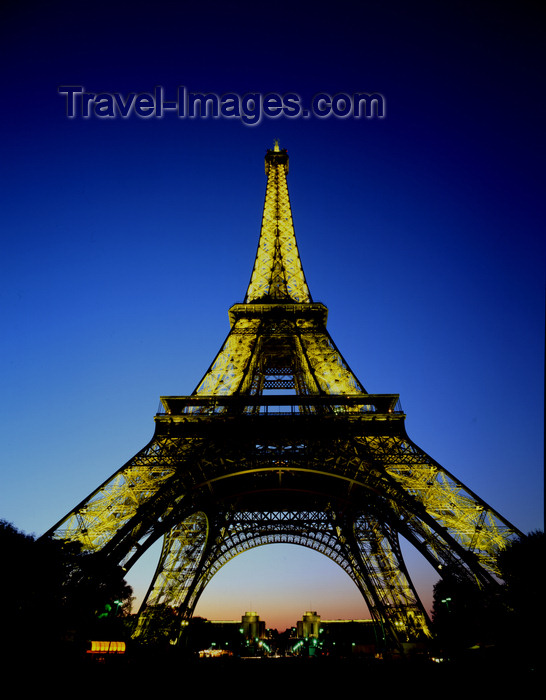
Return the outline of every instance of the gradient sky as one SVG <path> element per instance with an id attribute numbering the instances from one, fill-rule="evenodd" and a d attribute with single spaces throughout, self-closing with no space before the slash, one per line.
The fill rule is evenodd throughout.
<path id="1" fill-rule="evenodd" d="M 42 534 L 150 440 L 160 395 L 190 394 L 229 332 L 227 308 L 244 297 L 256 252 L 265 188 L 263 156 L 276 137 L 290 153 L 289 187 L 300 254 L 313 298 L 329 306 L 329 332 L 355 373 L 370 393 L 399 393 L 411 438 L 524 533 L 543 526 L 544 254 L 544 101 L 540 25 L 525 3 L 511 10 L 498 3 L 338 2 L 330 13 L 313 3 L 277 3 L 258 8 L 258 3 L 95 2 L 9 3 L 2 8 L 0 45 L 4 75 L 0 111 L 2 138 L 1 430 L 0 517 L 26 532 Z M 196 612 L 209 618 L 236 618 L 252 607 L 268 624 L 284 629 L 311 608 L 326 618 L 367 616 L 366 609 L 351 579 L 327 559 L 301 547 L 274 545 L 243 554 L 224 567 L 206 589 Z M 384 119 L 266 119 L 253 127 L 228 119 L 67 118 L 60 85 L 81 85 L 91 92 L 149 92 L 158 84 L 172 94 L 180 84 L 192 92 L 297 94 L 307 101 L 317 93 L 380 92 L 387 102 Z M 436 577 L 410 552 L 409 564 L 427 607 Z M 149 556 L 127 578 L 141 597 L 155 564 Z"/>

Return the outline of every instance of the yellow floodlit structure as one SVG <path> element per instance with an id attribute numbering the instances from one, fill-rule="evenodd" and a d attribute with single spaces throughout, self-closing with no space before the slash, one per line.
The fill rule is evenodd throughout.
<path id="1" fill-rule="evenodd" d="M 295 543 L 323 553 L 346 571 L 364 596 L 385 648 L 401 649 L 430 637 L 428 620 L 404 562 L 398 537 L 405 537 L 442 576 L 448 571 L 481 587 L 496 585 L 498 551 L 520 532 L 409 439 L 397 394 L 368 394 L 327 333 L 327 307 L 312 300 L 298 252 L 287 185 L 288 153 L 277 144 L 264 156 L 267 185 L 257 253 L 244 301 L 229 309 L 230 328 L 222 347 L 191 395 L 162 397 L 152 440 L 50 531 L 53 536 L 77 541 L 105 562 L 131 567 L 149 546 L 162 537 L 164 548 L 141 610 L 136 635 L 142 639 L 158 633 L 177 641 L 208 582 L 225 563 L 243 551 L 272 543 Z"/>

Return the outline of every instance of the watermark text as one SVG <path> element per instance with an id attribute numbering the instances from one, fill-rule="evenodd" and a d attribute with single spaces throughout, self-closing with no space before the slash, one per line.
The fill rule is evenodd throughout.
<path id="1" fill-rule="evenodd" d="M 104 119 L 137 117 L 147 119 L 173 115 L 180 119 L 237 119 L 246 125 L 259 125 L 264 118 L 330 118 L 381 119 L 386 116 L 386 103 L 383 94 L 362 92 L 329 94 L 319 93 L 307 102 L 296 93 L 283 94 L 250 92 L 242 95 L 231 93 L 222 94 L 190 92 L 183 86 L 178 86 L 174 99 L 168 99 L 164 87 L 156 86 L 149 92 L 123 94 L 116 92 L 89 92 L 82 86 L 59 86 L 58 93 L 65 98 L 66 116 L 71 119 L 78 118 L 95 118 Z"/>

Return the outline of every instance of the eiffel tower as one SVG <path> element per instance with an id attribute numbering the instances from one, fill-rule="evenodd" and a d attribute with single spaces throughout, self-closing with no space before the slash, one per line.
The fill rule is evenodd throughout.
<path id="1" fill-rule="evenodd" d="M 243 551 L 269 543 L 290 543 L 309 547 L 327 556 L 345 570 L 361 592 L 386 648 L 399 649 L 430 637 L 428 618 L 404 563 L 399 538 L 406 538 L 441 575 L 451 571 L 481 587 L 497 585 L 496 553 L 520 532 L 409 439 L 398 395 L 367 393 L 340 353 L 326 329 L 327 307 L 312 300 L 299 256 L 287 187 L 288 153 L 276 143 L 265 155 L 266 191 L 258 249 L 244 303 L 237 303 L 229 309 L 230 329 L 223 346 L 191 395 L 162 397 L 152 440 L 45 535 L 79 541 L 85 550 L 108 564 L 121 565 L 127 570 L 161 537 L 164 543 L 157 568 L 141 608 L 136 635 L 145 640 L 157 626 L 172 640 L 178 640 L 207 584 L 223 565 Z"/>

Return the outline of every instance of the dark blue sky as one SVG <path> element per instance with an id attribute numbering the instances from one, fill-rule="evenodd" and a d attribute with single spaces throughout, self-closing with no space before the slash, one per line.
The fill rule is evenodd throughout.
<path id="1" fill-rule="evenodd" d="M 530 2 L 508 8 L 497 3 L 339 3 L 328 13 L 315 4 L 194 3 L 6 3 L 2 11 L 0 44 L 4 69 L 0 108 L 2 193 L 2 452 L 0 516 L 26 532 L 42 533 L 149 441 L 160 394 L 191 394 L 228 332 L 228 306 L 243 299 L 256 251 L 265 187 L 263 155 L 277 137 L 290 154 L 289 186 L 300 253 L 313 297 L 330 307 L 328 330 L 368 392 L 399 393 L 412 439 L 524 532 L 543 526 L 544 252 L 544 106 L 540 25 Z M 316 93 L 381 92 L 387 105 L 384 119 L 270 117 L 251 127 L 235 119 L 117 118 L 68 119 L 61 85 L 80 85 L 92 93 L 146 93 L 161 85 L 170 97 L 181 84 L 192 92 L 298 94 L 307 104 Z M 212 617 L 236 617 L 252 604 L 270 623 L 279 610 L 251 576 L 281 571 L 280 590 L 293 573 L 294 618 L 310 606 L 326 616 L 363 616 L 348 577 L 304 551 L 271 547 L 239 557 L 216 577 L 204 596 L 202 614 Z M 435 579 L 415 565 L 425 600 Z M 219 596 L 231 586 L 244 598 L 225 601 Z"/>

